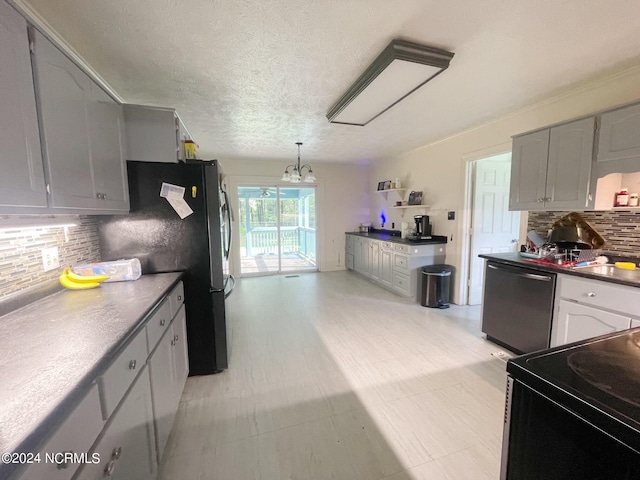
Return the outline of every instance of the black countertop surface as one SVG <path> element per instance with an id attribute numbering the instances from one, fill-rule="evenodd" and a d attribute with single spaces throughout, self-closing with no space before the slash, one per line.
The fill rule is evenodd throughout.
<path id="1" fill-rule="evenodd" d="M 181 278 L 182 273 L 144 275 L 135 281 L 104 283 L 99 288 L 73 291 L 64 289 L 0 317 L 0 337 L 4 339 L 0 353 L 0 453 L 15 452 L 38 452 L 53 431 L 87 393 L 98 376 L 102 374 L 136 334 L 143 328 L 146 321 Z M 0 478 L 7 478 L 21 465 L 0 463 Z"/>
<path id="2" fill-rule="evenodd" d="M 542 272 L 559 273 L 619 284 L 636 287 L 640 287 L 640 283 L 635 281 L 622 278 L 600 275 L 584 271 L 584 270 L 550 264 L 543 264 L 535 262 L 521 256 L 516 252 L 511 253 L 489 254 L 481 254 L 479 257 L 499 263 L 519 267 L 523 267 Z"/>
<path id="3" fill-rule="evenodd" d="M 581 416 L 594 425 L 640 453 L 640 327 L 521 356 L 507 362 L 507 371 L 511 376 Z"/>
<path id="4" fill-rule="evenodd" d="M 348 235 L 353 235 L 372 239 L 392 242 L 401 244 L 412 245 L 444 244 L 447 244 L 447 237 L 445 236 L 432 235 L 431 239 L 421 240 L 408 240 L 392 234 L 387 233 L 371 232 L 367 233 L 361 232 L 344 232 Z"/>

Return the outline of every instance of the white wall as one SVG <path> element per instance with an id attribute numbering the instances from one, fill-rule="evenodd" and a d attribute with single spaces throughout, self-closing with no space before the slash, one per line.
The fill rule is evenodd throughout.
<path id="1" fill-rule="evenodd" d="M 464 216 L 465 174 L 466 162 L 485 156 L 510 151 L 510 136 L 640 99 L 640 66 L 584 85 L 571 91 L 536 104 L 507 116 L 433 144 L 425 146 L 398 157 L 384 159 L 375 163 L 372 168 L 370 188 L 374 191 L 378 181 L 399 177 L 407 188 L 424 191 L 424 203 L 433 206 L 427 213 L 431 216 L 435 234 L 449 236 L 446 262 L 455 266 L 458 273 L 454 281 L 454 302 L 459 304 L 462 285 L 466 281 L 461 274 L 463 237 L 465 233 L 461 221 Z M 371 196 L 371 222 L 379 227 L 379 216 L 384 204 L 382 195 Z M 401 222 L 401 215 L 387 206 L 387 222 Z M 456 221 L 446 221 L 447 210 L 456 211 Z M 406 213 L 405 218 L 411 221 L 412 214 Z"/>
<path id="2" fill-rule="evenodd" d="M 311 162 L 314 173 L 318 179 L 316 183 L 317 187 L 318 232 L 317 245 L 318 266 L 320 271 L 344 270 L 345 232 L 355 230 L 357 226 L 369 219 L 369 204 L 370 200 L 369 177 L 370 166 L 362 165 L 351 165 Z M 221 159 L 223 172 L 228 176 L 232 204 L 237 212 L 237 183 L 253 182 L 265 185 L 292 185 L 279 181 L 286 166 L 292 163 L 292 159 L 276 161 Z M 239 276 L 239 261 L 236 249 L 236 260 L 232 267 L 232 273 Z"/>

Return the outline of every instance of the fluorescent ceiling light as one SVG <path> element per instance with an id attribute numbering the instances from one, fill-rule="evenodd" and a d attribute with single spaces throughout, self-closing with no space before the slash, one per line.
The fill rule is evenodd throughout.
<path id="1" fill-rule="evenodd" d="M 396 104 L 446 69 L 454 53 L 401 40 L 393 40 L 329 111 L 326 115 L 330 123 L 364 126 Z"/>

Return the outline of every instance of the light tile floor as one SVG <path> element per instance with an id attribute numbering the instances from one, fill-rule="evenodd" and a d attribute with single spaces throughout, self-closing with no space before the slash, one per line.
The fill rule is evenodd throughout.
<path id="1" fill-rule="evenodd" d="M 160 471 L 159 479 L 264 480 L 303 479 L 395 480 L 498 479 L 506 376 L 504 363 L 490 354 L 501 349 L 483 339 L 479 327 L 480 308 L 452 306 L 449 310 L 430 309 L 390 293 L 349 272 L 304 274 L 296 278 L 272 277 L 240 279 L 227 305 L 232 331 L 231 368 L 215 376 L 189 377 Z"/>

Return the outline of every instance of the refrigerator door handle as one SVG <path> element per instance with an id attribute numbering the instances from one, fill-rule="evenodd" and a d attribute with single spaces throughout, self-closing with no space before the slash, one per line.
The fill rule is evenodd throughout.
<path id="1" fill-rule="evenodd" d="M 227 278 L 227 283 L 231 282 L 231 287 L 227 292 L 226 289 L 226 284 L 225 286 L 225 293 L 224 298 L 226 299 L 230 296 L 233 291 L 235 287 L 236 282 L 234 277 L 231 275 L 230 274 Z"/>

